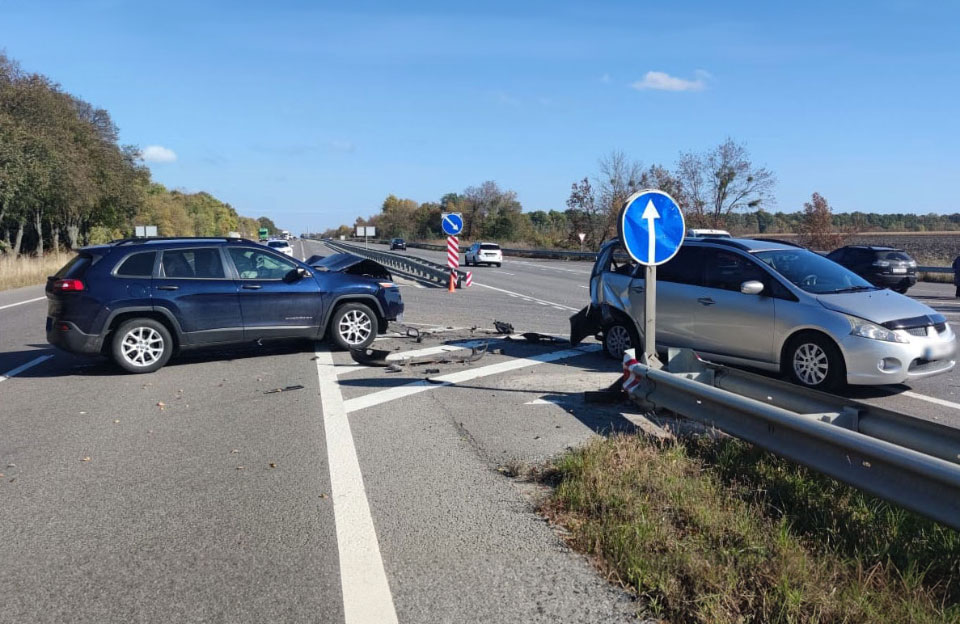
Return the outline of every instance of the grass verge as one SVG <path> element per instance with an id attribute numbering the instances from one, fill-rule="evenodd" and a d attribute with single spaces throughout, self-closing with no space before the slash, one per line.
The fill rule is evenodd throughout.
<path id="1" fill-rule="evenodd" d="M 49 254 L 42 257 L 35 257 L 23 256 L 16 258 L 10 255 L 0 255 L 0 290 L 40 284 L 44 283 L 48 275 L 52 275 L 64 265 L 71 258 L 73 254 L 60 253 L 62 254 Z"/>
<path id="2" fill-rule="evenodd" d="M 555 488 L 541 511 L 568 529 L 573 546 L 593 556 L 607 576 L 636 592 L 653 615 L 672 622 L 732 623 L 737 622 L 839 622 L 856 623 L 959 622 L 960 534 L 734 439 L 698 439 L 662 445 L 637 436 L 623 436 L 593 442 L 554 461 L 540 476 Z"/>

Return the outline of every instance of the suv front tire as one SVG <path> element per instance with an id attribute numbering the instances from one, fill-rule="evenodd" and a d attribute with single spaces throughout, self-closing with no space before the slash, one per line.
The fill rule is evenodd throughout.
<path id="1" fill-rule="evenodd" d="M 168 362 L 174 350 L 174 344 L 170 331 L 161 323 L 151 318 L 134 318 L 122 322 L 113 334 L 112 339 L 111 353 L 114 360 L 121 368 L 131 373 L 148 373 L 156 371 Z"/>
<path id="2" fill-rule="evenodd" d="M 376 315 L 368 306 L 361 303 L 347 303 L 337 307 L 332 316 L 329 327 L 330 336 L 336 346 L 344 350 L 357 349 L 364 349 L 372 344 L 378 333 L 378 320 Z"/>

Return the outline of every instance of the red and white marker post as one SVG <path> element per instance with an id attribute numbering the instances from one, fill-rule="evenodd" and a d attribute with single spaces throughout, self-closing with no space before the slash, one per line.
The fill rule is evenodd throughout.
<path id="1" fill-rule="evenodd" d="M 459 266 L 459 246 L 458 237 L 452 235 L 447 238 L 447 244 L 448 266 L 451 270 L 449 286 L 448 292 L 455 292 L 456 278 L 456 272 Z"/>

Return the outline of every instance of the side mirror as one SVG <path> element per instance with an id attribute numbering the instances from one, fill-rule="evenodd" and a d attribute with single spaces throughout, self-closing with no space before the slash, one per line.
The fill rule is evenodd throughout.
<path id="1" fill-rule="evenodd" d="M 298 267 L 288 272 L 284 277 L 284 282 L 289 283 L 293 283 L 302 279 L 309 275 L 309 271 L 302 267 Z"/>
<path id="2" fill-rule="evenodd" d="M 762 282 L 754 280 L 742 282 L 740 289 L 740 293 L 747 295 L 759 295 L 764 290 L 764 286 Z"/>

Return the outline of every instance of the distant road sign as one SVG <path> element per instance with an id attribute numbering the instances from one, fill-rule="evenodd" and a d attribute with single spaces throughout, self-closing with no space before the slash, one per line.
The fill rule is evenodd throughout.
<path id="1" fill-rule="evenodd" d="M 456 236 L 463 230 L 463 219 L 461 213 L 443 213 L 441 221 L 442 228 L 444 233 L 451 236 Z"/>
<path id="2" fill-rule="evenodd" d="M 585 239 L 586 235 L 587 234 L 580 232 L 582 233 L 578 233 L 578 236 L 581 243 L 583 243 Z"/>
<path id="3" fill-rule="evenodd" d="M 620 239 L 625 249 L 632 258 L 643 265 L 654 266 L 662 264 L 670 260 L 678 251 L 685 235 L 685 225 L 683 215 L 676 201 L 666 193 L 658 190 L 647 189 L 635 193 L 624 203 L 619 220 Z"/>

